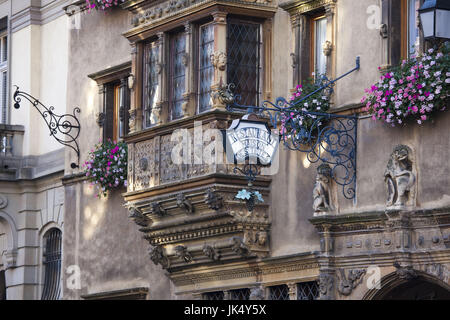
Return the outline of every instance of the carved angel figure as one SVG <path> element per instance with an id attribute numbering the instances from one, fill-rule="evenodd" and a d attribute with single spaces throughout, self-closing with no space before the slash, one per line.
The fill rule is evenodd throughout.
<path id="1" fill-rule="evenodd" d="M 328 164 L 323 164 L 318 167 L 317 171 L 316 182 L 313 191 L 313 208 L 315 212 L 323 212 L 330 211 L 331 208 L 330 203 L 330 185 L 329 187 L 330 182 L 331 170 Z"/>
<path id="2" fill-rule="evenodd" d="M 415 176 L 412 171 L 412 163 L 410 159 L 411 152 L 410 148 L 404 145 L 400 145 L 395 147 L 387 166 L 384 176 L 388 193 L 387 206 L 404 206 L 408 202 L 410 195 L 410 191 L 415 182 Z"/>

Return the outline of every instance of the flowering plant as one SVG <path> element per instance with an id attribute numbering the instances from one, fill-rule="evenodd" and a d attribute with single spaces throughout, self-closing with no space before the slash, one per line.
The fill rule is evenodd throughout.
<path id="1" fill-rule="evenodd" d="M 306 142 L 311 135 L 312 129 L 317 129 L 323 124 L 319 114 L 313 114 L 316 113 L 326 113 L 330 107 L 329 93 L 321 91 L 319 91 L 305 99 L 303 98 L 323 86 L 326 79 L 322 76 L 317 76 L 316 79 L 309 79 L 302 84 L 296 86 L 295 92 L 291 95 L 290 102 L 293 110 L 309 112 L 308 114 L 300 112 L 301 113 L 282 113 L 280 117 L 281 123 L 280 133 L 284 139 L 288 137 L 294 137 L 298 140 Z"/>
<path id="2" fill-rule="evenodd" d="M 101 10 L 105 10 L 110 7 L 115 6 L 116 6 L 120 3 L 118 2 L 124 2 L 124 0 L 86 0 L 86 4 L 89 10 L 95 8 L 96 10 L 101 9 Z"/>
<path id="3" fill-rule="evenodd" d="M 103 196 L 106 197 L 108 190 L 122 186 L 127 186 L 127 144 L 121 141 L 117 143 L 110 140 L 106 142 L 97 144 L 91 151 L 88 159 L 83 166 L 85 168 L 85 173 L 92 186 L 96 186 L 98 192 L 96 196 L 99 197 Z"/>
<path id="4" fill-rule="evenodd" d="M 423 55 L 404 60 L 400 65 L 393 68 L 388 72 L 380 77 L 379 82 L 364 91 L 368 94 L 362 98 L 361 102 L 365 104 L 365 110 L 371 114 L 373 120 L 381 120 L 394 126 L 397 124 L 403 124 L 408 120 L 412 120 L 420 124 L 431 119 L 431 115 L 437 111 L 444 111 L 450 94 L 449 90 L 450 76 L 450 46 L 448 42 L 438 50 L 430 49 Z"/>

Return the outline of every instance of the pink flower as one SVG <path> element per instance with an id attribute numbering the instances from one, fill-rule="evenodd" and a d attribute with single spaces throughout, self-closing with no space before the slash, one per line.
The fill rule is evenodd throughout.
<path id="1" fill-rule="evenodd" d="M 421 118 L 421 120 L 425 121 L 427 118 L 427 116 L 426 115 L 422 115 Z"/>

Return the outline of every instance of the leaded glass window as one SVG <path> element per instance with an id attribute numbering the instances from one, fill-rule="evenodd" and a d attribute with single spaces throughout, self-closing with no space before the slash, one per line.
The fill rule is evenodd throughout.
<path id="1" fill-rule="evenodd" d="M 235 90 L 236 94 L 240 95 L 241 99 L 239 103 L 245 105 L 258 105 L 258 100 L 260 92 L 261 46 L 261 28 L 260 24 L 234 20 L 229 20 L 227 24 L 227 82 L 232 83 L 236 86 Z"/>
<path id="2" fill-rule="evenodd" d="M 215 291 L 217 292 L 212 292 L 204 293 L 203 296 L 203 300 L 224 300 L 224 292 L 222 291 Z"/>
<path id="3" fill-rule="evenodd" d="M 250 296 L 250 289 L 248 288 L 242 288 L 244 289 L 230 290 L 230 299 L 233 300 L 249 300 Z"/>
<path id="4" fill-rule="evenodd" d="M 158 81 L 158 67 L 159 46 L 157 46 L 155 42 L 150 42 L 145 44 L 144 53 L 144 79 L 143 96 L 144 118 L 144 126 L 147 128 L 155 124 L 158 119 L 154 119 L 152 116 L 152 109 L 155 108 L 158 97 L 157 95 L 159 82 Z"/>
<path id="5" fill-rule="evenodd" d="M 297 283 L 297 299 L 300 300 L 314 300 L 318 299 L 319 295 L 319 289 L 317 281 L 313 281 L 309 282 Z"/>
<path id="6" fill-rule="evenodd" d="M 277 285 L 279 286 L 275 286 L 269 287 L 270 298 L 268 299 L 273 300 L 289 300 L 289 290 L 287 285 Z"/>
<path id="7" fill-rule="evenodd" d="M 183 115 L 182 107 L 183 101 L 183 95 L 185 91 L 185 66 L 183 62 L 185 55 L 186 46 L 185 33 L 179 33 L 175 34 L 171 37 L 170 46 L 171 67 L 170 70 L 170 100 L 171 118 L 172 120 L 181 118 Z"/>
<path id="8" fill-rule="evenodd" d="M 208 24 L 200 27 L 199 34 L 199 70 L 198 74 L 199 78 L 199 112 L 201 113 L 211 108 L 210 101 L 211 86 L 213 81 L 214 75 L 214 68 L 211 62 L 211 58 L 210 57 L 213 52 L 214 48 L 214 29 L 212 24 Z"/>
<path id="9" fill-rule="evenodd" d="M 46 233 L 44 237 L 43 265 L 44 267 L 44 285 L 42 295 L 42 300 L 58 300 L 60 297 L 60 287 L 61 265 L 61 252 L 62 242 L 61 231 L 55 228 L 53 228 Z"/>

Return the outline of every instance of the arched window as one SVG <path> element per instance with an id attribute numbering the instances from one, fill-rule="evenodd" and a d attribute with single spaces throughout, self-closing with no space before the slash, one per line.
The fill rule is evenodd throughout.
<path id="1" fill-rule="evenodd" d="M 48 231 L 44 236 L 43 247 L 43 256 L 44 278 L 44 284 L 41 299 L 44 300 L 56 300 L 60 298 L 60 286 L 61 264 L 61 254 L 62 240 L 61 231 L 55 228 Z"/>

